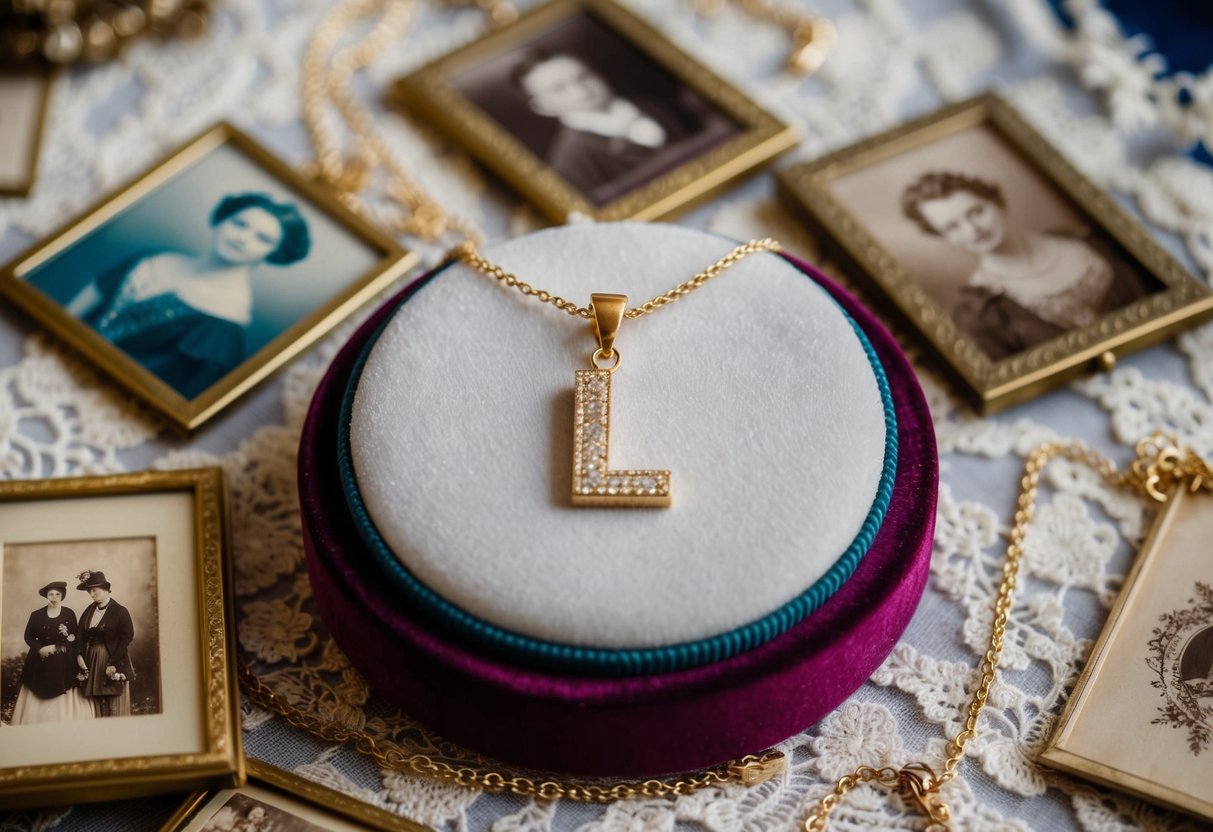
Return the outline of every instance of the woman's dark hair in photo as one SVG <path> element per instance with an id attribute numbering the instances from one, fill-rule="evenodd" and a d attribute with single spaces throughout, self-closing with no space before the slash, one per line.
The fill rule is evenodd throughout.
<path id="1" fill-rule="evenodd" d="M 920 207 L 922 203 L 945 198 L 957 192 L 967 191 L 1000 207 L 1005 208 L 1005 201 L 1001 188 L 995 184 L 963 174 L 948 172 L 928 172 L 906 187 L 901 200 L 903 214 L 919 226 L 924 233 L 937 236 L 939 232 L 935 229 L 921 212 Z"/>
<path id="2" fill-rule="evenodd" d="M 289 265 L 304 259 L 310 251 L 311 240 L 307 224 L 295 204 L 287 202 L 278 203 L 263 193 L 243 193 L 226 196 L 217 205 L 210 216 L 210 224 L 213 228 L 231 217 L 250 207 L 260 208 L 274 216 L 278 221 L 282 230 L 282 238 L 277 248 L 266 258 L 266 262 L 278 265 Z"/>

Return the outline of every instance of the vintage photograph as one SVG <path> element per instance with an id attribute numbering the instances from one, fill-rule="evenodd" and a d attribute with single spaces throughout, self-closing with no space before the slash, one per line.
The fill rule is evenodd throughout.
<path id="1" fill-rule="evenodd" d="M 230 787 L 243 782 L 244 766 L 234 663 L 223 473 L 218 468 L 0 482 L 0 809 L 120 799 L 161 792 Z"/>
<path id="2" fill-rule="evenodd" d="M 575 211 L 603 219 L 650 219 L 666 216 L 794 144 L 790 129 L 667 41 L 661 34 L 611 0 L 557 0 L 539 7 L 516 22 L 402 79 L 396 88 L 406 104 L 448 131 L 558 222 Z"/>
<path id="3" fill-rule="evenodd" d="M 1213 822 L 1213 800 L 1208 787 L 1213 780 L 1213 566 L 1208 559 L 1208 542 L 1213 533 L 1213 497 L 1205 493 L 1193 495 L 1181 489 L 1161 512 L 1139 555 L 1041 758 L 1044 763 Z"/>
<path id="4" fill-rule="evenodd" d="M 151 538 L 5 544 L 3 555 L 3 587 L 0 598 L 0 724 L 14 725 L 160 713 L 160 665 L 155 540 Z M 45 603 L 32 609 L 37 594 Z M 28 611 L 24 627 L 20 618 Z M 69 580 L 54 580 L 64 574 Z"/>
<path id="5" fill-rule="evenodd" d="M 424 832 L 425 828 L 417 823 L 254 758 L 248 758 L 249 783 L 238 789 L 225 789 L 191 795 L 162 828 L 160 832 L 352 832 L 369 829 L 397 832 Z"/>
<path id="6" fill-rule="evenodd" d="M 241 794 L 234 794 L 208 818 L 198 832 L 323 832 L 324 828 L 254 798 Z"/>
<path id="7" fill-rule="evenodd" d="M 993 362 L 1096 322 L 1102 315 L 1122 308 L 1164 287 L 1041 175 L 1018 156 L 990 126 L 978 124 L 836 178 L 830 184 L 832 195 L 856 216 L 863 217 L 874 238 L 950 316 L 961 333 L 975 341 Z"/>
<path id="8" fill-rule="evenodd" d="M 232 128 L 221 127 L 209 132 L 82 219 L 11 264 L 0 284 L 9 295 L 188 429 L 194 426 L 303 347 L 406 268 L 409 260 L 395 244 L 345 210 L 329 193 L 318 192 Z"/>
<path id="9" fill-rule="evenodd" d="M 1000 100 L 985 95 L 811 163 L 791 168 L 780 177 L 784 195 L 813 225 L 825 228 L 843 255 L 921 331 L 976 394 L 981 410 L 1004 406 L 1045 388 L 1041 376 L 1063 380 L 1101 356 L 1105 362 L 1128 349 L 1159 338 L 1174 327 L 1175 312 L 1186 307 L 1193 324 L 1211 309 L 1209 293 L 1145 235 L 1110 199 L 1099 193 Z"/>
<path id="10" fill-rule="evenodd" d="M 0 73 L 0 195 L 25 196 L 33 186 L 53 73 L 44 69 L 19 69 L 9 68 Z"/>
<path id="11" fill-rule="evenodd" d="M 506 53 L 452 75 L 451 84 L 596 206 L 604 205 L 740 133 L 741 126 L 590 13 L 583 12 Z"/>

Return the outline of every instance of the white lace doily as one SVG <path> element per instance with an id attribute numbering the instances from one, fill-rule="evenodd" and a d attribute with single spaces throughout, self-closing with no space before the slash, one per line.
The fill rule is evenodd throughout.
<path id="1" fill-rule="evenodd" d="M 1123 360 L 1116 370 L 991 418 L 976 419 L 952 396 L 928 360 L 913 356 L 931 403 L 942 456 L 942 486 L 931 582 L 904 640 L 868 684 L 818 725 L 783 744 L 794 762 L 783 777 L 758 787 L 716 789 L 677 799 L 588 806 L 484 795 L 377 769 L 351 749 L 327 747 L 253 708 L 244 715 L 249 753 L 440 829 L 516 832 L 706 829 L 715 831 L 792 829 L 834 778 L 855 765 L 942 759 L 942 737 L 957 730 L 984 638 L 1023 455 L 1044 438 L 1078 437 L 1123 462 L 1139 436 L 1164 427 L 1206 455 L 1213 454 L 1213 325 Z M 677 42 L 798 126 L 804 139 L 794 158 L 809 158 L 990 86 L 1001 89 L 1072 161 L 1142 218 L 1168 249 L 1206 279 L 1213 268 L 1213 172 L 1181 155 L 1169 132 L 1125 131 L 1123 102 L 1114 123 L 1047 39 L 1061 37 L 1039 0 L 1014 16 L 1001 4 L 944 0 L 909 8 L 896 0 L 814 2 L 838 26 L 838 45 L 818 77 L 808 81 L 778 73 L 787 35 L 732 8 L 715 20 L 696 19 L 689 0 L 632 0 Z M 1039 768 L 1034 761 L 1093 640 L 1149 519 L 1136 499 L 1110 491 L 1088 471 L 1058 463 L 1050 469 L 1055 495 L 1043 503 L 1032 531 L 1001 674 L 959 780 L 945 790 L 960 829 L 1178 830 L 1198 828 L 1191 820 Z M 135 43 L 115 64 L 62 73 L 56 81 L 35 191 L 29 199 L 0 201 L 0 258 L 5 259 L 195 132 L 220 118 L 233 121 L 297 164 L 309 157 L 300 112 L 298 69 L 304 45 L 325 4 L 322 0 L 225 0 L 216 4 L 211 32 L 190 44 Z M 224 465 L 233 484 L 238 593 L 247 601 L 295 570 L 301 557 L 294 487 L 294 452 L 305 408 L 326 362 L 353 326 L 347 325 L 195 437 L 184 441 L 14 312 L 0 317 L 0 477 L 35 477 L 205 463 Z M 384 111 L 380 120 L 390 142 L 427 189 L 498 237 L 537 227 L 536 215 L 429 128 Z M 775 201 L 770 176 L 760 176 L 679 220 L 739 239 L 770 235 L 812 260 L 819 248 Z M 397 75 L 476 35 L 485 24 L 474 10 L 426 9 L 419 29 L 375 67 L 363 91 L 369 98 Z M 162 800 L 0 816 L 0 829 L 156 829 L 175 802 Z M 254 602 L 240 641 L 265 663 L 286 662 L 317 646 L 296 639 L 309 625 L 299 610 L 272 599 Z M 854 791 L 836 814 L 837 829 L 921 828 L 912 809 L 867 788 Z M 1114 101 L 1133 101 L 1140 73 L 1101 75 L 1098 86 Z M 352 671 L 344 683 L 346 701 L 366 700 L 361 679 Z"/>

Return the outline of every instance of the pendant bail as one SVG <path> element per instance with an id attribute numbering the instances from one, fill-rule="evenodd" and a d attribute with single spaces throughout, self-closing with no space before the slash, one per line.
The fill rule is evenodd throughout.
<path id="1" fill-rule="evenodd" d="M 614 342 L 624 316 L 627 300 L 627 295 L 603 293 L 592 293 L 590 307 L 593 315 L 591 324 L 599 343 L 602 357 L 609 359 L 614 355 Z"/>

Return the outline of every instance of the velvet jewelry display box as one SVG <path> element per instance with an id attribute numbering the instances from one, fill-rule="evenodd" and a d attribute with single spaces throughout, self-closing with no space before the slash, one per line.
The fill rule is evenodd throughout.
<path id="1" fill-rule="evenodd" d="M 808 727 L 848 697 L 889 654 L 920 600 L 928 569 L 937 490 L 937 458 L 930 416 L 911 369 L 892 338 L 857 301 L 808 264 L 790 255 L 754 254 L 678 302 L 622 325 L 616 345 L 622 360 L 611 381 L 610 466 L 671 471 L 669 508 L 575 508 L 571 504 L 575 370 L 586 369 L 597 344 L 586 322 L 520 294 L 457 262 L 424 275 L 374 313 L 338 355 L 316 393 L 302 437 L 299 474 L 305 545 L 316 604 L 338 643 L 379 693 L 445 737 L 508 763 L 584 775 L 639 777 L 703 768 L 764 749 Z M 685 280 L 727 253 L 736 243 L 697 231 L 652 223 L 554 228 L 485 249 L 485 256 L 528 283 L 584 304 L 591 292 L 628 293 L 633 307 Z"/>

